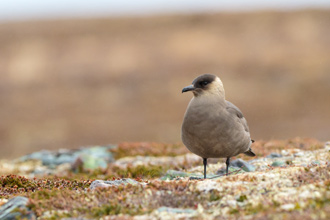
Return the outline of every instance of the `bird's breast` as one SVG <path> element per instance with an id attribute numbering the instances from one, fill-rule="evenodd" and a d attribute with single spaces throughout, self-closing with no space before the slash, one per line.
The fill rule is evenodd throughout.
<path id="1" fill-rule="evenodd" d="M 209 105 L 203 103 L 203 105 L 198 105 L 198 103 L 190 103 L 187 109 L 182 126 L 182 140 L 186 147 L 192 152 L 204 158 L 209 158 L 230 157 L 239 154 L 244 143 L 239 140 L 243 139 L 240 127 L 236 124 L 235 119 L 230 117 L 222 106 L 217 106 L 213 104 Z"/>

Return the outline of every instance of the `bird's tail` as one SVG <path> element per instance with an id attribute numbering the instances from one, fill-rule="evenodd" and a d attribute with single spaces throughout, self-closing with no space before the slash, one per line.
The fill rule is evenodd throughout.
<path id="1" fill-rule="evenodd" d="M 253 152 L 251 148 L 249 148 L 249 150 L 243 153 L 245 154 L 245 155 L 253 157 L 256 156 L 254 152 Z"/>

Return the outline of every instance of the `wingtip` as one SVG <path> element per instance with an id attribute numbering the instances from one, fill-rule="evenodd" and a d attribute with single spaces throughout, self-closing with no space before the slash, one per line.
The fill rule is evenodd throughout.
<path id="1" fill-rule="evenodd" d="M 249 151 L 244 152 L 245 155 L 253 157 L 256 156 L 254 152 L 253 153 L 252 149 L 247 150 Z"/>

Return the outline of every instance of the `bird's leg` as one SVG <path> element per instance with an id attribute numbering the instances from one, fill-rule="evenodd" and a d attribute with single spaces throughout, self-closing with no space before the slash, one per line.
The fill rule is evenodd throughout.
<path id="1" fill-rule="evenodd" d="M 206 170 L 207 162 L 207 158 L 203 158 L 204 172 L 204 179 L 206 179 Z"/>
<path id="2" fill-rule="evenodd" d="M 226 164 L 226 176 L 228 176 L 228 172 L 230 161 L 230 157 L 227 157 Z"/>

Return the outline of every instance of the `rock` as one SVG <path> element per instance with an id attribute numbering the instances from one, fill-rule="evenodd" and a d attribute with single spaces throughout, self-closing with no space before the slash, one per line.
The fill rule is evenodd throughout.
<path id="1" fill-rule="evenodd" d="M 54 164 L 55 159 L 55 155 L 50 151 L 46 150 L 42 150 L 42 151 L 35 152 L 28 155 L 26 155 L 20 158 L 21 161 L 35 160 L 39 160 L 42 161 L 42 164 L 47 166 L 53 164 Z"/>
<path id="2" fill-rule="evenodd" d="M 0 219 L 2 220 L 6 220 L 25 219 L 36 219 L 36 217 L 34 213 L 26 207 L 26 206 L 28 202 L 28 198 L 20 196 L 18 196 L 11 199 L 6 203 L 0 207 Z M 18 211 L 21 210 L 22 210 L 22 212 Z"/>
<path id="3" fill-rule="evenodd" d="M 68 163 L 72 165 L 75 164 L 78 159 L 81 160 L 83 169 L 87 169 L 106 168 L 107 164 L 114 161 L 112 153 L 108 150 L 116 146 L 110 145 L 108 146 L 97 146 L 79 149 L 75 150 L 61 149 L 57 151 L 52 151 L 44 150 L 37 152 L 24 156 L 19 159 L 21 161 L 38 160 L 42 161 L 42 165 L 46 166 L 50 169 L 56 169 L 57 166 Z"/>
<path id="4" fill-rule="evenodd" d="M 123 178 L 123 179 L 108 181 L 100 180 L 96 180 L 92 182 L 89 188 L 89 189 L 93 190 L 97 188 L 104 188 L 112 186 L 127 185 L 127 184 L 136 185 L 140 184 L 145 185 L 145 183 L 141 182 L 139 182 L 135 180 L 128 178 Z"/>
<path id="5" fill-rule="evenodd" d="M 172 170 L 168 170 L 164 176 L 159 179 L 164 180 L 171 180 L 175 179 L 179 177 L 189 177 L 193 175 L 196 175 L 194 174 L 189 174 L 185 172 L 181 171 Z"/>
<path id="6" fill-rule="evenodd" d="M 314 161 L 310 164 L 313 165 L 320 165 L 321 164 L 320 161 L 316 160 L 317 161 Z"/>
<path id="7" fill-rule="evenodd" d="M 177 214 L 183 213 L 187 214 L 191 214 L 196 212 L 196 210 L 190 209 L 183 209 L 177 208 L 165 207 L 161 207 L 156 210 L 159 212 L 165 212 Z"/>
<path id="8" fill-rule="evenodd" d="M 73 156 L 67 153 L 61 153 L 63 154 L 59 154 L 59 155 L 54 162 L 57 166 L 58 165 L 66 163 L 73 163 L 75 159 L 74 157 L 73 159 Z"/>
<path id="9" fill-rule="evenodd" d="M 99 168 L 106 168 L 108 164 L 109 163 L 115 161 L 111 152 L 109 152 L 109 149 L 115 147 L 113 146 L 108 146 L 104 147 L 100 146 L 95 146 L 97 147 L 83 148 L 79 151 L 75 152 L 74 155 L 75 160 L 72 163 L 72 164 L 75 170 L 77 167 L 81 167 L 83 169 L 89 169 L 91 170 Z"/>
<path id="10" fill-rule="evenodd" d="M 190 180 L 197 180 L 204 179 L 204 175 L 203 174 L 189 173 L 181 171 L 172 170 L 168 170 L 165 175 L 160 178 L 160 180 L 177 180 L 182 178 L 189 177 Z M 219 177 L 218 175 L 208 174 L 207 173 L 207 178 L 214 178 Z"/>
<path id="11" fill-rule="evenodd" d="M 91 220 L 83 217 L 71 217 L 73 218 L 69 217 L 71 218 L 61 218 L 61 220 Z"/>
<path id="12" fill-rule="evenodd" d="M 82 168 L 85 169 L 90 169 L 92 170 L 98 168 L 106 168 L 108 163 L 113 162 L 114 160 L 112 153 L 108 150 L 116 146 L 108 145 L 110 146 L 98 146 L 86 148 L 82 148 L 78 151 L 74 152 L 73 156 L 74 160 L 71 164 L 75 164 L 78 159 L 82 164 Z"/>
<path id="13" fill-rule="evenodd" d="M 149 219 L 166 219 L 170 220 L 175 219 L 190 219 L 192 218 L 199 212 L 197 208 L 197 210 L 191 209 L 178 208 L 166 207 L 161 207 L 157 209 L 152 213 L 153 217 Z M 197 206 L 200 207 L 200 205 Z M 145 219 L 147 218 L 142 218 Z"/>
<path id="14" fill-rule="evenodd" d="M 256 168 L 254 166 L 247 162 L 241 159 L 237 159 L 232 161 L 231 161 L 230 165 L 234 167 L 237 167 L 242 169 L 247 172 L 252 172 L 256 170 Z"/>
<path id="15" fill-rule="evenodd" d="M 265 158 L 276 158 L 283 157 L 283 155 L 278 153 L 272 153 Z"/>
<path id="16" fill-rule="evenodd" d="M 305 155 L 303 151 L 301 151 L 296 153 L 293 155 L 296 157 L 303 157 Z"/>
<path id="17" fill-rule="evenodd" d="M 228 169 L 229 176 L 231 174 L 233 174 L 244 173 L 245 171 L 241 168 L 230 166 Z M 222 169 L 221 169 L 217 171 L 217 175 L 222 175 L 223 177 L 226 173 L 226 169 L 224 168 Z"/>
<path id="18" fill-rule="evenodd" d="M 296 148 L 291 148 L 293 149 L 285 149 L 281 150 L 281 154 L 284 156 L 291 156 L 299 152 L 301 152 L 301 150 Z"/>
<path id="19" fill-rule="evenodd" d="M 281 206 L 281 209 L 287 211 L 293 210 L 295 207 L 295 206 L 296 205 L 292 204 L 288 203 L 290 204 L 285 204 Z"/>
<path id="20" fill-rule="evenodd" d="M 92 170 L 98 168 L 106 168 L 107 166 L 107 161 L 104 159 L 100 159 L 94 156 L 86 154 L 83 154 L 76 159 L 79 160 L 82 162 L 82 166 L 84 170 L 88 169 Z"/>
<path id="21" fill-rule="evenodd" d="M 281 167 L 286 166 L 286 165 L 285 161 L 279 160 L 278 161 L 274 161 L 271 165 L 271 166 L 276 167 Z"/>
<path id="22" fill-rule="evenodd" d="M 255 166 L 241 159 L 237 159 L 230 162 L 230 165 L 228 170 L 229 174 L 233 173 L 234 174 L 246 172 L 252 172 L 256 170 Z M 217 171 L 218 176 L 219 175 L 223 175 L 226 174 L 226 170 L 227 169 L 223 168 Z"/>
<path id="23" fill-rule="evenodd" d="M 116 147 L 112 145 L 107 145 L 109 146 L 97 146 L 85 148 L 81 148 L 78 153 L 79 154 L 87 154 L 96 157 L 100 158 L 104 158 L 108 159 L 113 160 L 113 158 L 111 152 L 109 152 L 109 149 Z"/>

